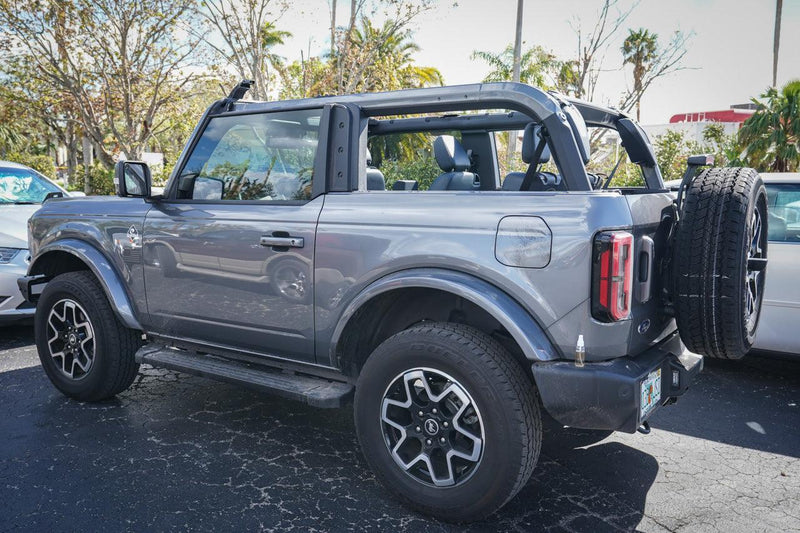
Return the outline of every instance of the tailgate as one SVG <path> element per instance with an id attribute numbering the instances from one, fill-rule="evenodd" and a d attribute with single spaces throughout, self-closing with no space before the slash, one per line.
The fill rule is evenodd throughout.
<path id="1" fill-rule="evenodd" d="M 659 340 L 676 329 L 675 320 L 664 313 L 663 298 L 664 287 L 663 264 L 668 252 L 668 237 L 674 218 L 673 195 L 665 192 L 649 192 L 640 194 L 627 194 L 626 199 L 630 207 L 633 224 L 634 245 L 633 278 L 633 294 L 631 308 L 632 326 L 630 330 L 629 355 L 635 355 L 645 350 Z"/>

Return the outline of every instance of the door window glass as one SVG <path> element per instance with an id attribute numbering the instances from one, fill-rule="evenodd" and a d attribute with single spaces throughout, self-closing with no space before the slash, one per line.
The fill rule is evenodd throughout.
<path id="1" fill-rule="evenodd" d="M 317 151 L 322 109 L 218 117 L 211 119 L 194 149 L 179 179 L 177 197 L 204 200 L 243 201 L 305 201 L 311 198 L 314 164 Z"/>
<path id="2" fill-rule="evenodd" d="M 766 184 L 769 205 L 768 208 L 768 236 L 770 241 L 789 242 L 800 242 L 800 184 L 787 184 Z"/>

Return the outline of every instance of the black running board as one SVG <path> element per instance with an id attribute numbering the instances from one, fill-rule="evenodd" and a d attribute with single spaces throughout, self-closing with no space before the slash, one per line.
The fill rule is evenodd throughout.
<path id="1" fill-rule="evenodd" d="M 303 402 L 315 407 L 328 408 L 338 408 L 345 404 L 352 395 L 354 387 L 348 383 L 333 381 L 316 377 L 291 373 L 265 366 L 253 365 L 209 355 L 152 344 L 147 344 L 138 350 L 135 355 L 136 362 L 187 373 L 238 385 Z"/>

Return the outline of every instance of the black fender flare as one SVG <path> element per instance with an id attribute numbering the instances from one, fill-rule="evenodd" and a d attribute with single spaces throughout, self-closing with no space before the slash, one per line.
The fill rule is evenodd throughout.
<path id="1" fill-rule="evenodd" d="M 72 254 L 84 263 L 99 281 L 114 311 L 125 326 L 132 329 L 141 330 L 142 326 L 135 314 L 133 306 L 117 271 L 110 260 L 100 251 L 89 243 L 76 239 L 63 239 L 49 244 L 39 249 L 36 256 L 32 261 L 28 271 L 30 275 L 42 274 L 41 268 L 49 253 L 58 251 Z"/>
<path id="2" fill-rule="evenodd" d="M 551 361 L 559 358 L 558 352 L 539 324 L 524 307 L 507 294 L 495 286 L 477 277 L 457 271 L 433 268 L 423 268 L 399 271 L 376 280 L 363 289 L 347 306 L 339 319 L 333 333 L 329 350 L 330 365 L 335 366 L 337 359 L 337 348 L 347 324 L 357 311 L 374 297 L 392 290 L 404 288 L 426 288 L 437 289 L 457 295 L 477 305 L 491 315 L 505 328 L 520 347 L 526 358 L 532 362 Z"/>

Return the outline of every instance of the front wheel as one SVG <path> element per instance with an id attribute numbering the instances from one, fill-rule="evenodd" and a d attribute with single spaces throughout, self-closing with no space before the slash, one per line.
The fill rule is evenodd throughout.
<path id="1" fill-rule="evenodd" d="M 123 326 L 114 313 L 98 281 L 89 271 L 79 271 L 58 275 L 47 284 L 37 305 L 34 323 L 37 349 L 42 366 L 52 383 L 65 395 L 83 401 L 97 401 L 109 398 L 126 389 L 132 382 L 138 371 L 139 366 L 133 356 L 142 343 L 136 332 Z"/>
<path id="2" fill-rule="evenodd" d="M 529 479 L 538 458 L 541 442 L 541 417 L 532 381 L 524 374 L 524 370 L 502 346 L 490 337 L 471 327 L 446 322 L 416 326 L 395 335 L 382 343 L 368 359 L 359 377 L 355 399 L 356 430 L 366 459 L 385 487 L 416 510 L 451 522 L 467 522 L 485 517 L 498 509 L 514 496 Z"/>

